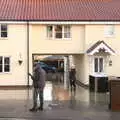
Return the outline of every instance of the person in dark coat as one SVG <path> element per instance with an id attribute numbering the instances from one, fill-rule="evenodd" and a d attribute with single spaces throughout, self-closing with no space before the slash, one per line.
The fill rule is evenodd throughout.
<path id="1" fill-rule="evenodd" d="M 75 92 L 76 88 L 76 71 L 74 67 L 72 67 L 69 73 L 69 77 L 71 90 L 72 92 L 72 88 Z"/>
<path id="2" fill-rule="evenodd" d="M 29 74 L 30 75 L 32 80 L 33 80 L 34 91 L 33 92 L 33 108 L 30 109 L 30 111 L 44 110 L 43 109 L 43 103 L 44 99 L 43 101 L 43 95 L 45 84 L 46 77 L 46 73 L 41 67 L 39 63 L 35 62 L 34 64 L 33 75 Z M 37 104 L 38 96 L 39 95 L 40 105 L 37 109 Z"/>

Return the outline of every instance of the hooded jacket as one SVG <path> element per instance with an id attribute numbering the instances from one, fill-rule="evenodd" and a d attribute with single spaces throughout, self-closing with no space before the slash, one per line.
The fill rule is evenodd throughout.
<path id="1" fill-rule="evenodd" d="M 39 89 L 43 90 L 45 86 L 46 75 L 46 72 L 42 69 L 39 63 L 37 63 L 34 69 L 33 78 L 32 76 L 33 84 L 34 88 L 41 88 Z"/>
<path id="2" fill-rule="evenodd" d="M 75 69 L 71 69 L 71 71 L 69 73 L 69 77 L 70 81 L 75 81 L 76 79 L 76 73 Z"/>

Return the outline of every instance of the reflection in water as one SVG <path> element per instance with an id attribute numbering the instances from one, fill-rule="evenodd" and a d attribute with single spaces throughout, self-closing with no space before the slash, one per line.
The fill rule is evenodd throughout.
<path id="1" fill-rule="evenodd" d="M 56 100 L 60 101 L 63 100 L 69 100 L 70 99 L 69 92 L 62 87 L 58 86 L 53 86 L 53 91 L 54 89 L 53 94 L 53 99 Z"/>
<path id="2" fill-rule="evenodd" d="M 51 100 L 52 101 L 53 100 L 52 95 L 53 88 L 51 83 L 47 83 L 44 90 L 44 100 L 48 100 L 46 101 Z"/>
<path id="3" fill-rule="evenodd" d="M 89 105 L 89 104 L 94 103 L 103 103 L 108 104 L 109 102 L 109 94 L 107 93 L 99 93 L 89 92 L 89 89 L 85 89 L 85 88 L 79 86 L 79 88 L 77 85 L 76 90 L 76 92 L 72 91 L 71 93 L 70 89 L 68 90 L 69 89 L 64 89 L 64 87 L 63 83 L 57 82 L 59 83 L 55 82 L 53 83 L 50 81 L 49 83 L 47 80 L 46 85 L 46 86 L 44 90 L 44 100 L 47 101 L 69 101 L 70 105 L 71 108 L 75 108 L 74 107 L 78 101 L 80 102 L 84 102 Z M 32 91 L 34 89 L 29 88 L 31 89 L 0 89 L 0 100 L 26 100 L 26 104 L 31 103 L 32 99 L 32 94 L 33 96 Z"/>
<path id="4" fill-rule="evenodd" d="M 90 100 L 89 101 L 93 103 L 107 103 L 108 105 L 109 101 L 109 94 L 107 93 L 102 93 L 94 92 L 90 92 L 89 96 Z"/>
<path id="5" fill-rule="evenodd" d="M 69 89 L 64 89 L 64 88 L 63 84 L 58 82 L 58 83 L 47 82 L 46 85 L 44 92 L 44 100 L 47 101 L 69 101 L 70 103 L 70 107 L 72 108 L 76 105 L 76 101 L 87 102 L 85 103 L 89 105 L 92 101 L 92 103 L 100 103 L 100 102 L 104 103 L 108 103 L 108 95 L 105 93 L 99 93 L 89 92 L 89 89 L 85 89 L 81 87 L 77 87 L 76 91 L 71 91 L 70 89 L 68 90 Z"/>
<path id="6" fill-rule="evenodd" d="M 71 109 L 74 109 L 76 106 L 76 100 L 75 95 L 76 97 L 76 92 L 74 91 L 75 92 L 71 92 L 71 93 L 70 106 Z"/>
<path id="7" fill-rule="evenodd" d="M 66 100 L 70 100 L 70 98 L 69 91 L 65 89 L 64 89 L 63 85 L 59 84 L 57 85 L 50 83 L 52 82 L 47 82 L 47 83 L 44 90 L 44 100 L 49 101 L 57 100 L 58 101 Z"/>

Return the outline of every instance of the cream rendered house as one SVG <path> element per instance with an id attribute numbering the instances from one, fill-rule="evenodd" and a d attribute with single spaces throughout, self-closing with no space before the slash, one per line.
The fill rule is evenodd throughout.
<path id="1" fill-rule="evenodd" d="M 68 0 L 9 0 L 0 2 L 0 8 L 1 6 L 0 15 L 0 31 L 1 35 L 0 42 L 0 86 L 25 86 L 33 84 L 27 73 L 32 71 L 32 64 L 34 55 L 63 55 L 67 56 L 72 55 L 77 72 L 76 76 L 79 81 L 87 86 L 89 83 L 89 75 L 102 76 L 120 76 L 120 63 L 119 65 L 120 57 L 120 46 L 119 48 L 120 40 L 120 33 L 119 35 L 120 27 L 120 10 L 118 5 L 120 2 L 119 0 L 109 1 L 109 2 L 97 0 L 96 1 Z"/>

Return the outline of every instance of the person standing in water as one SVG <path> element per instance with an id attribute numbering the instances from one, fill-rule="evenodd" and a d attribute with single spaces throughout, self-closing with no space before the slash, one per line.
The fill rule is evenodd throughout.
<path id="1" fill-rule="evenodd" d="M 32 111 L 43 110 L 44 97 L 43 99 L 44 95 L 43 96 L 45 84 L 46 76 L 46 72 L 41 68 L 40 64 L 36 61 L 35 60 L 33 70 L 33 74 L 32 76 L 29 72 L 29 76 L 30 74 L 32 81 L 33 79 L 33 85 L 34 89 L 33 94 L 33 106 L 30 110 L 29 108 L 29 111 L 34 112 Z M 37 109 L 37 104 L 38 96 L 39 95 L 40 105 Z"/>

